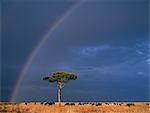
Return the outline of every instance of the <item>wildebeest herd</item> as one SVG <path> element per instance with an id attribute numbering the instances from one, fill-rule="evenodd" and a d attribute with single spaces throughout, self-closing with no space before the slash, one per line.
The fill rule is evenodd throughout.
<path id="1" fill-rule="evenodd" d="M 129 107 L 134 106 L 136 105 L 133 103 L 125 103 L 127 104 L 121 103 L 117 103 L 113 102 L 115 103 L 111 103 L 105 102 L 107 103 L 95 102 L 80 102 L 76 103 L 72 102 L 66 102 L 68 103 L 63 103 L 63 105 L 68 106 L 83 105 L 81 106 L 85 105 L 98 106 L 107 105 L 111 105 L 122 106 L 123 104 Z M 41 105 L 49 105 L 49 106 L 57 104 L 54 102 L 40 102 Z M 26 105 L 28 105 L 28 103 L 23 103 Z M 37 104 L 35 101 L 34 104 Z"/>

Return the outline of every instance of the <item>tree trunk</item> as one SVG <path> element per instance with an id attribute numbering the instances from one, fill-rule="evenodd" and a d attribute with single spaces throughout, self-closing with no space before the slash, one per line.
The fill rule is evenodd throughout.
<path id="1" fill-rule="evenodd" d="M 61 104 L 61 88 L 58 88 L 58 102 L 60 106 Z"/>

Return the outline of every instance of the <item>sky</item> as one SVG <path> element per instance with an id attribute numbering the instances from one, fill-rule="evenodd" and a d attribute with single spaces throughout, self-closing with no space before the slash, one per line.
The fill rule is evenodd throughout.
<path id="1" fill-rule="evenodd" d="M 39 1 L 31 0 L 20 0 L 22 1 L 14 0 L 3 0 L 1 4 L 2 36 L 2 50 L 1 55 L 2 59 L 1 68 L 2 71 L 1 76 L 1 101 L 9 101 L 14 90 L 15 85 L 17 82 L 24 65 L 28 60 L 29 57 L 33 50 L 39 42 L 49 30 L 51 28 L 69 11 L 74 8 L 59 24 L 54 30 L 43 45 L 41 47 L 33 59 L 25 73 L 23 78 L 17 89 L 17 93 L 13 101 L 57 101 L 57 89 L 56 84 L 51 84 L 40 79 L 45 74 L 57 71 L 63 71 L 76 73 L 79 78 L 75 81 L 70 81 L 64 88 L 62 92 L 62 100 L 65 101 L 149 101 L 149 75 L 148 66 L 150 62 L 148 54 L 149 43 L 148 40 L 148 0 L 86 0 L 82 1 L 76 0 L 37 0 Z"/>

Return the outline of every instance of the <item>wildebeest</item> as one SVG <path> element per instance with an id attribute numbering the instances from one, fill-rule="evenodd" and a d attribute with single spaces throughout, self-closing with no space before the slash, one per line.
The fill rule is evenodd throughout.
<path id="1" fill-rule="evenodd" d="M 51 105 L 55 104 L 55 102 L 47 102 L 43 105 Z"/>
<path id="2" fill-rule="evenodd" d="M 127 107 L 133 106 L 136 104 L 130 103 L 129 103 L 125 105 L 129 106 Z"/>
<path id="3" fill-rule="evenodd" d="M 70 103 L 70 105 L 74 106 L 76 104 L 74 103 Z"/>
<path id="4" fill-rule="evenodd" d="M 69 105 L 74 106 L 76 104 L 74 103 L 65 103 L 65 105 Z"/>
<path id="5" fill-rule="evenodd" d="M 51 105 L 55 104 L 55 102 L 50 102 L 47 104 Z"/>
<path id="6" fill-rule="evenodd" d="M 149 103 L 147 103 L 145 104 L 149 106 Z"/>
<path id="7" fill-rule="evenodd" d="M 95 103 L 91 103 L 91 105 L 95 105 Z"/>
<path id="8" fill-rule="evenodd" d="M 103 104 L 99 103 L 96 103 L 96 106 L 101 106 Z"/>
<path id="9" fill-rule="evenodd" d="M 78 105 L 83 105 L 85 104 L 80 102 Z"/>
<path id="10" fill-rule="evenodd" d="M 49 103 L 47 102 L 45 103 L 43 104 L 46 105 Z"/>
<path id="11" fill-rule="evenodd" d="M 65 105 L 69 105 L 69 103 L 65 103 Z"/>
<path id="12" fill-rule="evenodd" d="M 109 105 L 109 103 L 104 103 L 107 105 Z"/>

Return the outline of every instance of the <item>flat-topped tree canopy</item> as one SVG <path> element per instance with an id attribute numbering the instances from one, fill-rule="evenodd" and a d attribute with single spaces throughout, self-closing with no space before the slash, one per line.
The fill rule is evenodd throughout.
<path id="1" fill-rule="evenodd" d="M 44 77 L 43 76 L 43 80 L 46 80 L 52 83 L 54 82 L 58 82 L 65 83 L 70 80 L 76 80 L 77 78 L 77 76 L 76 75 L 72 73 L 62 72 L 55 72 L 53 73 L 51 75 L 51 73 L 47 75 Z"/>

